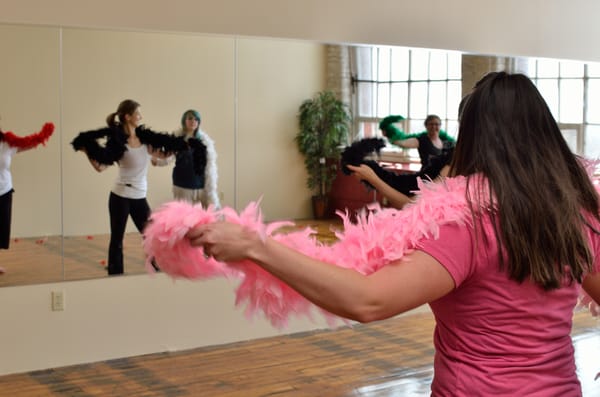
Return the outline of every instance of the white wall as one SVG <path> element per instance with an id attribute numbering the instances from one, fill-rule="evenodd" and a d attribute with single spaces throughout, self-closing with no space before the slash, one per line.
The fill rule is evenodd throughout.
<path id="1" fill-rule="evenodd" d="M 251 323 L 245 318 L 242 309 L 234 309 L 234 284 L 221 280 L 201 282 L 180 281 L 174 282 L 163 274 L 152 277 L 147 275 L 30 286 L 0 288 L 0 317 L 2 321 L 0 328 L 0 375 L 94 361 L 165 351 L 174 351 L 202 346 L 227 343 L 275 335 L 280 333 L 261 318 Z M 50 291 L 63 291 L 66 303 L 64 312 L 50 312 Z M 296 332 L 325 326 L 323 321 L 314 323 L 305 319 L 292 322 L 286 332 Z"/>
<path id="2" fill-rule="evenodd" d="M 593 43 L 594 38 L 600 37 L 600 25 L 596 22 L 600 12 L 600 3 L 595 0 L 452 0 L 379 0 L 372 2 L 361 0 L 312 0 L 296 1 L 264 0 L 173 0 L 168 2 L 159 0 L 107 0 L 100 2 L 72 0 L 2 0 L 0 21 L 15 23 L 29 23 L 54 25 L 176 31 L 296 38 L 332 42 L 388 44 L 459 50 L 475 53 L 553 57 L 600 61 L 600 50 Z"/>
<path id="3" fill-rule="evenodd" d="M 600 61 L 600 49 L 595 42 L 600 35 L 600 25 L 595 22 L 600 10 L 600 4 L 594 0 L 507 0 L 503 1 L 383 0 L 372 2 L 353 0 L 309 0 L 293 2 L 277 0 L 233 1 L 160 0 L 102 1 L 57 0 L 53 1 L 15 0 L 0 2 L 0 22 L 53 25 L 219 33 L 296 38 L 337 42 L 378 43 L 462 50 L 473 52 L 555 57 L 584 60 Z M 2 321 L 0 344 L 2 355 L 0 374 L 141 354 L 273 335 L 273 330 L 264 324 L 253 325 L 245 321 L 241 313 L 231 309 L 231 288 L 220 283 L 174 283 L 162 277 L 134 276 L 128 277 L 0 289 L 0 317 Z M 65 290 L 67 309 L 62 313 L 49 312 L 50 292 L 55 289 Z M 121 339 L 112 341 L 108 334 L 117 328 Z M 311 324 L 303 324 L 289 331 L 311 328 Z"/>

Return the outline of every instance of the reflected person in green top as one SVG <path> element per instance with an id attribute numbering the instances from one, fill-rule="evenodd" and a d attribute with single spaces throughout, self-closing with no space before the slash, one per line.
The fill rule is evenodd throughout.
<path id="1" fill-rule="evenodd" d="M 452 150 L 455 144 L 455 140 L 444 131 L 440 129 L 441 125 L 441 120 L 439 116 L 431 114 L 427 116 L 424 123 L 426 131 L 414 134 L 407 134 L 398 128 L 394 123 L 404 120 L 404 117 L 399 115 L 391 115 L 386 117 L 380 122 L 379 127 L 389 142 L 403 148 L 417 148 L 421 162 L 421 170 L 428 168 L 433 159 L 446 153 Z"/>

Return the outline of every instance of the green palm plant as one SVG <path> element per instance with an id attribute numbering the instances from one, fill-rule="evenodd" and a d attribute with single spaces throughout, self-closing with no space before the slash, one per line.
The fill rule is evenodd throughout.
<path id="1" fill-rule="evenodd" d="M 299 151 L 304 157 L 304 161 L 308 174 L 307 187 L 313 191 L 316 197 L 326 197 L 329 193 L 336 174 L 340 155 L 340 147 L 347 144 L 351 121 L 351 116 L 348 106 L 336 97 L 332 91 L 323 91 L 316 94 L 313 98 L 306 100 L 301 104 L 298 115 L 299 125 L 299 130 L 295 138 Z"/>

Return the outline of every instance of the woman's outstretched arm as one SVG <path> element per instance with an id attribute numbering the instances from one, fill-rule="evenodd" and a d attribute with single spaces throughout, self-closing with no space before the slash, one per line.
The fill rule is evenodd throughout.
<path id="1" fill-rule="evenodd" d="M 305 255 L 269 238 L 264 241 L 254 232 L 239 225 L 226 222 L 219 222 L 195 227 L 187 235 L 192 245 L 204 247 L 204 252 L 221 261 L 234 262 L 244 259 L 251 260 L 287 284 L 313 303 L 336 315 L 361 322 L 370 322 L 391 317 L 442 297 L 454 289 L 454 282 L 448 271 L 435 259 L 422 251 L 415 251 L 399 261 L 390 264 L 370 275 L 363 275 L 354 270 L 322 262 Z"/>
<path id="2" fill-rule="evenodd" d="M 393 208 L 400 209 L 413 200 L 410 197 L 395 189 L 376 175 L 372 168 L 365 164 L 358 166 L 346 165 L 352 171 L 354 176 L 361 180 L 364 180 L 368 182 L 382 195 L 387 199 Z"/>

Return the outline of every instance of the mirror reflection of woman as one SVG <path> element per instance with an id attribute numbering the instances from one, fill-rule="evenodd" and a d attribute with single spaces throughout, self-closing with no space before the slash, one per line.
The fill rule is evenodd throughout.
<path id="1" fill-rule="evenodd" d="M 45 144 L 52 134 L 55 126 L 51 123 L 46 123 L 40 132 L 23 137 L 16 136 L 11 131 L 3 132 L 0 127 L 0 249 L 8 249 L 10 244 L 11 221 L 12 215 L 12 198 L 14 190 L 12 180 L 12 175 L 10 169 L 12 158 L 15 154 L 35 148 L 40 144 Z M 7 270 L 0 266 L 0 274 L 4 274 Z"/>
<path id="2" fill-rule="evenodd" d="M 417 178 L 429 179 L 434 180 L 447 176 L 449 171 L 449 167 L 454 150 L 453 140 L 449 140 L 446 149 L 442 150 L 440 154 L 430 159 L 428 167 L 423 168 L 418 172 L 414 174 L 397 174 L 393 172 L 385 170 L 374 161 L 365 161 L 363 157 L 360 164 L 351 164 L 357 160 L 350 157 L 345 162 L 349 162 L 346 166 L 356 178 L 367 183 L 387 199 L 391 207 L 401 209 L 413 199 L 414 191 L 419 189 Z M 470 95 L 468 94 L 461 99 L 458 109 L 459 119 Z M 402 116 L 388 116 L 387 121 L 380 124 L 382 126 L 388 125 L 392 122 L 403 120 Z M 427 120 L 441 121 L 438 116 L 431 115 L 426 118 L 425 124 L 428 125 Z M 439 135 L 440 131 L 438 126 L 429 124 L 428 133 L 430 128 Z M 362 140 L 353 144 L 360 149 Z M 342 161 L 343 163 L 346 151 L 342 152 Z M 357 153 L 363 155 L 363 149 Z M 353 152 L 348 152 L 350 156 Z"/>
<path id="3" fill-rule="evenodd" d="M 217 156 L 213 140 L 200 128 L 201 118 L 198 111 L 191 109 L 183 113 L 181 120 L 181 128 L 175 133 L 183 138 L 188 144 L 188 150 L 179 151 L 176 155 L 176 160 L 172 175 L 173 183 L 173 194 L 175 199 L 187 201 L 193 203 L 200 203 L 205 207 L 212 205 L 218 208 L 220 204 L 217 189 L 217 181 L 218 177 L 216 160 Z"/>
<path id="4" fill-rule="evenodd" d="M 124 273 L 123 252 L 123 242 L 127 221 L 130 215 L 139 232 L 142 232 L 151 212 L 147 199 L 147 176 L 148 166 L 152 159 L 164 159 L 173 153 L 186 148 L 185 142 L 180 138 L 152 131 L 141 124 L 142 116 L 139 103 L 128 98 L 120 103 L 116 112 L 109 114 L 106 121 L 108 127 L 80 133 L 72 142 L 74 149 L 83 151 L 96 171 L 101 172 L 115 162 L 119 168 L 118 176 L 109 195 L 109 210 L 111 234 L 110 239 L 107 270 L 110 276 Z M 106 143 L 102 146 L 97 140 L 106 139 Z M 152 160 L 153 165 L 159 163 Z"/>
<path id="5" fill-rule="evenodd" d="M 431 114 L 426 117 L 424 124 L 426 131 L 420 133 L 407 135 L 396 127 L 394 123 L 405 119 L 401 116 L 389 116 L 383 119 L 379 125 L 382 132 L 389 142 L 397 146 L 408 149 L 412 148 L 418 150 L 421 163 L 421 170 L 427 169 L 430 165 L 431 161 L 438 156 L 444 155 L 445 152 L 452 149 L 455 144 L 454 138 L 450 137 L 446 132 L 441 130 L 441 120 L 439 116 Z"/>

